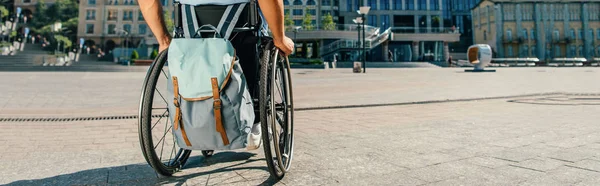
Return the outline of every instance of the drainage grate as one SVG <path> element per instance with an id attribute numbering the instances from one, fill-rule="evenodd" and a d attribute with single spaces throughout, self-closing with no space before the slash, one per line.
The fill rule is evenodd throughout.
<path id="1" fill-rule="evenodd" d="M 570 93 L 552 92 L 550 93 L 526 94 L 522 95 L 504 96 L 493 97 L 473 98 L 465 99 L 443 100 L 438 100 L 414 102 L 401 102 L 395 103 L 373 104 L 351 105 L 332 106 L 320 107 L 313 107 L 295 108 L 294 111 L 312 111 L 316 110 L 339 109 L 372 107 L 393 106 L 410 105 L 419 104 L 429 104 L 453 102 L 478 101 L 479 100 L 508 99 L 513 99 L 507 102 L 519 103 L 540 104 L 549 104 L 538 101 L 541 100 L 552 100 L 550 98 L 563 96 L 570 99 L 564 100 L 571 105 L 596 105 L 600 104 L 600 94 L 596 93 Z M 83 121 L 114 120 L 138 119 L 138 115 L 131 115 L 127 116 L 109 116 L 87 117 L 82 117 L 60 118 L 56 117 L 42 118 L 0 118 L 0 122 L 60 122 Z M 517 98 L 535 97 L 533 96 L 544 96 L 544 98 L 530 99 L 514 99 Z M 168 117 L 167 113 L 162 115 L 158 114 L 152 116 L 153 118 L 164 117 Z M 580 103 L 573 103 L 578 102 Z"/>
<path id="2" fill-rule="evenodd" d="M 119 120 L 134 119 L 138 119 L 138 115 L 131 115 L 129 116 L 109 116 L 87 117 L 75 117 L 59 118 L 55 117 L 43 118 L 0 118 L 0 122 L 62 122 L 83 121 L 91 121 L 112 120 Z M 168 117 L 168 115 L 164 114 L 166 115 L 155 115 L 151 116 L 154 118 L 163 117 Z"/>

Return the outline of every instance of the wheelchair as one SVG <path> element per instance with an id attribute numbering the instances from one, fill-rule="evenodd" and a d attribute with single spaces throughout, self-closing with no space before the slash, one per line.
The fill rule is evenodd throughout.
<path id="1" fill-rule="evenodd" d="M 232 43 L 237 50 L 252 51 L 244 56 L 239 56 L 240 62 L 248 83 L 254 106 L 256 121 L 261 123 L 262 145 L 265 157 L 270 175 L 277 179 L 281 179 L 289 171 L 293 156 L 294 137 L 293 132 L 293 102 L 292 85 L 289 61 L 283 57 L 273 43 L 272 38 L 261 34 L 262 22 L 258 13 L 258 6 L 255 0 L 252 0 L 243 7 L 242 17 L 243 21 L 238 20 L 231 33 Z M 178 147 L 173 134 L 172 125 L 167 105 L 169 100 L 165 99 L 164 93 L 167 92 L 168 70 L 167 49 L 158 55 L 150 66 L 144 80 L 140 100 L 138 121 L 140 146 L 147 163 L 159 174 L 165 176 L 171 176 L 183 168 L 191 154 L 191 150 L 184 149 Z M 182 13 L 188 5 L 184 5 L 178 2 L 174 2 L 175 11 L 174 32 L 173 39 L 185 37 L 182 20 L 186 15 L 189 21 L 190 16 Z M 202 155 L 208 159 L 214 154 L 214 150 L 201 150 Z M 190 6 L 196 10 L 205 6 Z M 212 13 L 203 13 L 203 15 L 209 15 Z M 210 10 L 216 7 L 203 9 Z"/>

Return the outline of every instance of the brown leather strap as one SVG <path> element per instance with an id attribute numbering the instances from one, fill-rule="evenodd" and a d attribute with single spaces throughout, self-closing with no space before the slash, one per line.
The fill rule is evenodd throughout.
<path id="1" fill-rule="evenodd" d="M 221 135 L 224 145 L 228 145 L 229 141 L 226 132 L 222 123 L 221 109 L 221 105 L 222 106 L 219 92 L 219 88 L 217 78 L 211 78 L 212 87 L 214 103 L 213 104 L 214 113 L 215 117 L 216 125 L 216 131 L 218 131 Z"/>
<path id="2" fill-rule="evenodd" d="M 178 82 L 176 76 L 173 76 L 174 96 L 174 104 L 176 109 L 175 114 L 174 129 L 177 130 L 178 128 L 182 118 L 181 114 L 181 110 L 179 100 Z M 182 124 L 181 126 L 181 130 L 182 136 L 187 146 L 192 146 L 189 140 Z"/>

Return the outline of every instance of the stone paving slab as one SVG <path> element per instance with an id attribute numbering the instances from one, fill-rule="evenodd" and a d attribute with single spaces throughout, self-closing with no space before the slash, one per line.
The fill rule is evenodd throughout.
<path id="1" fill-rule="evenodd" d="M 460 68 L 395 69 L 371 69 L 365 74 L 352 73 L 350 69 L 292 69 L 295 101 L 296 108 L 338 106 L 343 105 L 383 104 L 438 100 L 477 98 L 560 92 L 587 93 L 600 93 L 600 85 L 591 81 L 600 79 L 600 68 L 547 68 L 511 68 L 499 69 L 494 73 L 466 73 Z M 140 92 L 146 72 L 0 72 L 0 117 L 54 117 L 122 115 L 136 115 L 138 108 Z"/>
<path id="2" fill-rule="evenodd" d="M 0 184 L 17 185 L 74 185 L 83 184 L 106 185 L 455 185 L 595 185 L 600 182 L 600 127 L 596 118 L 600 105 L 577 105 L 565 106 L 516 103 L 505 99 L 393 106 L 303 111 L 296 112 L 295 125 L 296 139 L 292 171 L 281 181 L 275 182 L 269 178 L 262 150 L 217 152 L 213 157 L 203 158 L 198 152 L 194 152 L 186 167 L 172 178 L 158 177 L 143 158 L 137 139 L 136 120 L 81 121 L 77 122 L 24 122 L 0 123 L 0 165 Z M 578 145 L 565 145 L 559 141 L 568 141 Z"/>

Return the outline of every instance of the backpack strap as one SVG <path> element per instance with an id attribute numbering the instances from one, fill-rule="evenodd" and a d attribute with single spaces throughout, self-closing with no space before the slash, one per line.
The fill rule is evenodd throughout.
<path id="1" fill-rule="evenodd" d="M 198 23 L 195 10 L 193 5 L 185 4 L 181 6 L 183 10 L 182 11 L 182 21 L 184 37 L 186 38 L 190 38 L 194 35 L 191 34 L 195 34 L 199 26 Z"/>
<path id="2" fill-rule="evenodd" d="M 192 146 L 190 142 L 184 129 L 184 128 L 183 124 L 180 125 L 181 119 L 182 119 L 181 112 L 180 104 L 179 99 L 179 94 L 177 77 L 175 76 L 173 76 L 174 96 L 174 105 L 176 109 L 175 113 L 174 124 L 174 130 L 177 130 L 179 126 L 180 126 L 181 127 L 181 131 L 183 139 L 187 146 Z"/>
<path id="3" fill-rule="evenodd" d="M 224 38 L 228 39 L 232 32 L 246 4 L 247 3 L 237 3 L 239 4 L 228 5 L 228 6 L 223 15 L 217 27 L 217 28 L 220 32 L 220 33 L 223 37 Z"/>
<path id="4" fill-rule="evenodd" d="M 211 78 L 212 88 L 214 103 L 213 102 L 214 115 L 216 123 L 216 131 L 220 133 L 224 145 L 228 145 L 229 141 L 224 127 L 222 122 L 221 109 L 222 104 L 221 102 L 218 83 L 216 76 L 215 78 Z"/>

